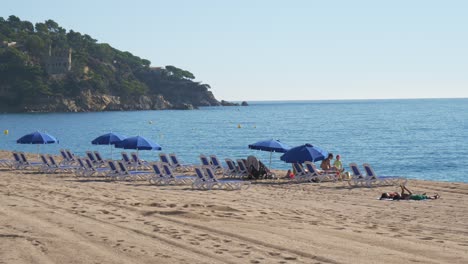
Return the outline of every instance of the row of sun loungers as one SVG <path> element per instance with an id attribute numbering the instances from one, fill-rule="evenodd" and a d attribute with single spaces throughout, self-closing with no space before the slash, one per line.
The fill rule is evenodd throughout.
<path id="1" fill-rule="evenodd" d="M 212 189 L 218 187 L 228 189 L 241 189 L 243 180 L 218 179 L 217 174 L 224 178 L 241 178 L 250 175 L 243 159 L 237 159 L 235 163 L 232 159 L 225 159 L 226 166 L 222 165 L 219 159 L 214 155 L 208 156 L 200 155 L 201 165 L 182 164 L 175 154 L 159 154 L 160 161 L 152 162 L 142 161 L 134 151 L 129 156 L 126 152 L 122 152 L 122 160 L 118 161 L 105 160 L 98 152 L 87 151 L 85 158 L 76 157 L 70 150 L 60 150 L 62 160 L 58 163 L 52 155 L 40 155 L 41 162 L 29 162 L 23 152 L 13 152 L 14 160 L 0 160 L 0 167 L 12 167 L 16 169 L 36 169 L 45 173 L 72 173 L 80 177 L 106 177 L 111 180 L 147 180 L 152 184 L 164 185 L 171 184 L 192 184 L 192 187 L 199 189 Z M 368 187 L 386 185 L 395 185 L 406 184 L 406 178 L 394 176 L 378 176 L 369 164 L 363 164 L 366 175 L 361 173 L 356 163 L 351 163 L 352 176 L 346 180 L 351 187 L 363 186 Z M 305 168 L 298 164 L 293 164 L 296 174 L 293 181 L 300 182 L 310 182 L 337 181 L 338 172 L 328 172 L 318 171 L 313 162 L 304 162 Z M 173 171 L 194 172 L 197 176 L 174 175 Z"/>
<path id="2" fill-rule="evenodd" d="M 357 163 L 350 163 L 349 166 L 352 171 L 351 177 L 347 179 L 343 179 L 352 187 L 364 186 L 367 187 L 391 185 L 405 185 L 407 181 L 406 177 L 396 176 L 378 176 L 372 168 L 368 163 L 364 163 L 363 166 L 366 172 L 366 175 L 362 174 L 358 167 Z M 298 163 L 293 164 L 296 173 L 294 180 L 298 182 L 306 182 L 311 181 L 315 182 L 330 181 L 336 182 L 339 177 L 340 172 L 334 171 L 318 171 L 314 163 L 306 161 L 304 164 L 307 168 L 305 169 Z"/>

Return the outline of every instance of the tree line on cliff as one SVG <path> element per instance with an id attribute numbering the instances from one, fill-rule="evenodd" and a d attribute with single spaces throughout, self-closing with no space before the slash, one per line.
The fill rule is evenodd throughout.
<path id="1" fill-rule="evenodd" d="M 150 61 L 134 55 L 129 52 L 118 50 L 105 43 L 100 43 L 88 35 L 71 30 L 67 31 L 52 20 L 34 24 L 12 15 L 5 19 L 0 16 L 0 111 L 21 111 L 45 98 L 77 98 L 84 92 L 95 94 L 106 94 L 119 97 L 125 104 L 146 95 L 161 96 L 166 100 L 174 105 L 181 104 L 189 104 L 194 106 L 219 104 L 210 91 L 210 85 L 194 81 L 195 77 L 191 72 L 172 66 L 167 66 L 159 68 L 150 67 Z M 55 73 L 48 71 L 48 63 L 58 54 L 65 58 L 70 51 L 71 57 L 71 64 L 69 68 Z"/>

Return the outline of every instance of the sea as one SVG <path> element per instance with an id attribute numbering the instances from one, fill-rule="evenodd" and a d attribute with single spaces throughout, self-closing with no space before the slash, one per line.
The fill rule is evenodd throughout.
<path id="1" fill-rule="evenodd" d="M 162 146 L 162 151 L 139 151 L 140 158 L 150 161 L 158 160 L 158 152 L 175 153 L 186 163 L 200 164 L 199 155 L 217 155 L 222 161 L 226 158 L 236 159 L 254 155 L 268 165 L 271 153 L 249 149 L 248 145 L 262 140 L 277 139 L 292 147 L 308 143 L 322 148 L 334 154 L 339 154 L 347 170 L 350 162 L 359 164 L 370 163 L 378 175 L 405 176 L 409 178 L 439 181 L 468 182 L 468 132 L 468 99 L 401 99 L 395 100 L 342 100 L 320 101 L 269 101 L 249 102 L 249 106 L 221 107 L 203 107 L 198 110 L 187 111 L 183 110 L 106 112 L 80 113 L 42 113 L 0 114 L 0 149 L 55 154 L 62 148 L 68 148 L 77 155 L 83 155 L 88 150 L 98 150 L 107 158 L 120 159 L 121 149 L 114 149 L 110 146 L 98 146 L 90 144 L 92 140 L 102 134 L 114 132 L 129 136 L 144 136 Z M 15 144 L 19 137 L 35 131 L 47 132 L 59 140 L 59 144 L 35 145 Z M 290 165 L 280 160 L 281 153 L 272 153 L 271 168 L 288 170 Z"/>

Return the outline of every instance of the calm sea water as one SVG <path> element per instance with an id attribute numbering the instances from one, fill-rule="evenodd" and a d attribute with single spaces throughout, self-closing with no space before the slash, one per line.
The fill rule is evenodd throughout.
<path id="1" fill-rule="evenodd" d="M 402 175 L 412 178 L 443 181 L 468 182 L 468 171 L 466 162 L 468 157 L 468 99 L 426 99 L 422 100 L 372 100 L 281 102 L 253 102 L 247 107 L 209 107 L 193 111 L 144 111 L 85 113 L 17 114 L 0 114 L 0 131 L 9 130 L 9 135 L 0 134 L 0 149 L 36 152 L 36 145 L 20 145 L 15 143 L 16 139 L 35 130 L 45 131 L 59 138 L 60 144 L 41 145 L 40 152 L 57 153 L 60 148 L 68 148 L 82 156 L 86 150 L 98 150 L 110 158 L 110 147 L 90 145 L 91 140 L 100 135 L 111 131 L 130 136 L 140 135 L 150 138 L 162 146 L 165 153 L 175 152 L 184 162 L 199 163 L 198 154 L 214 154 L 223 159 L 227 157 L 235 159 L 255 155 L 267 163 L 269 158 L 269 153 L 247 149 L 247 145 L 265 139 L 278 139 L 292 146 L 308 143 L 319 146 L 335 154 L 341 154 L 344 165 L 352 162 L 372 164 L 377 173 L 381 175 Z M 291 167 L 278 159 L 281 153 L 273 153 L 272 168 L 285 169 Z M 140 151 L 140 155 L 147 160 L 157 160 L 158 151 Z"/>

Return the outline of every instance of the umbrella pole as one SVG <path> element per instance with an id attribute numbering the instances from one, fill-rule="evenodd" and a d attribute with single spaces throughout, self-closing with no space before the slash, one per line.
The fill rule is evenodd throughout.
<path id="1" fill-rule="evenodd" d="M 37 158 L 41 157 L 40 156 L 39 154 L 40 150 L 40 144 L 37 144 Z"/>
<path id="2" fill-rule="evenodd" d="M 113 160 L 113 146 L 114 145 L 110 144 L 111 148 L 111 160 Z"/>
<path id="3" fill-rule="evenodd" d="M 271 163 L 272 157 L 272 153 L 270 150 L 270 159 L 269 166 L 269 170 L 271 170 Z"/>

